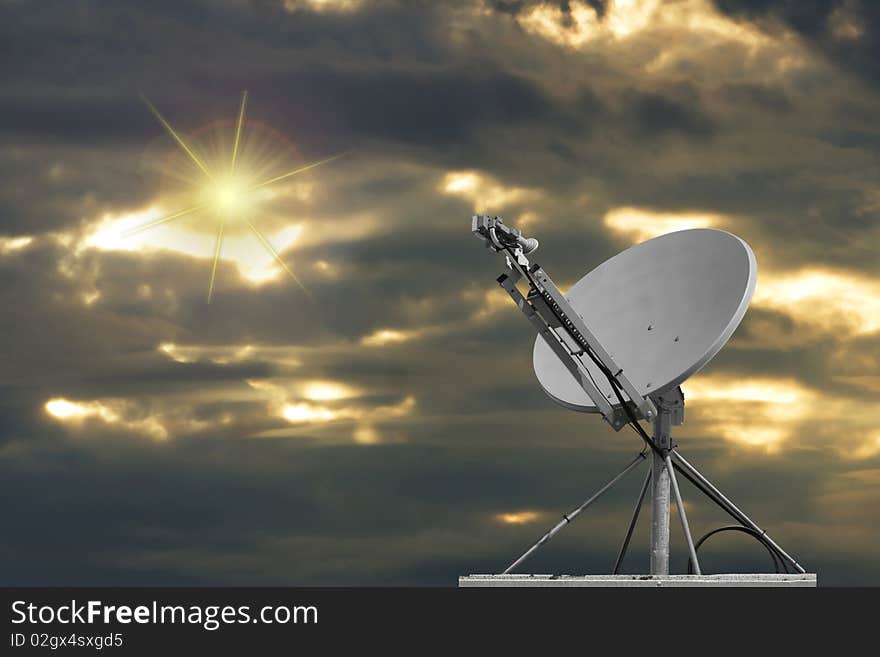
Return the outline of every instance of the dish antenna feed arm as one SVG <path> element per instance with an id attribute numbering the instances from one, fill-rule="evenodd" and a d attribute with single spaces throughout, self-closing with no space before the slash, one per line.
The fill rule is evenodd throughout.
<path id="1" fill-rule="evenodd" d="M 537 264 L 531 265 L 526 256 L 538 248 L 538 240 L 524 237 L 519 230 L 505 225 L 501 216 L 474 215 L 472 219 L 472 233 L 494 252 L 504 252 L 508 273 L 502 274 L 497 280 L 558 358 L 593 402 L 604 419 L 617 431 L 634 419 L 655 420 L 658 411 L 652 400 L 639 394 L 624 371 L 604 348 L 587 325 L 586 320 L 578 314 L 545 271 Z M 587 356 L 608 379 L 609 383 L 616 391 L 626 393 L 628 409 L 620 404 L 613 405 L 597 386 L 583 359 Z M 524 297 L 516 285 L 523 279 L 528 285 L 528 292 Z"/>

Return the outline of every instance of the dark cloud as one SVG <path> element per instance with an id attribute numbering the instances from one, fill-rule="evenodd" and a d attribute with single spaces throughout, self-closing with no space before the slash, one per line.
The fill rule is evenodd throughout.
<path id="1" fill-rule="evenodd" d="M 536 123 L 552 117 L 551 105 L 536 86 L 528 80 L 507 74 L 496 73 L 488 74 L 463 70 L 421 73 L 388 71 L 343 73 L 331 70 L 319 71 L 312 70 L 300 75 L 279 78 L 271 83 L 274 88 L 286 91 L 288 107 L 294 123 L 308 130 L 313 123 L 320 123 L 322 131 L 354 133 L 359 138 L 390 140 L 428 147 L 451 147 L 473 139 L 472 134 L 489 124 Z M 308 105 L 304 104 L 297 90 L 308 89 Z"/>
<path id="2" fill-rule="evenodd" d="M 640 137 L 655 137 L 670 134 L 675 134 L 697 138 L 710 138 L 716 129 L 711 118 L 699 108 L 698 101 L 690 94 L 691 98 L 684 101 L 678 101 L 656 93 L 647 93 L 626 100 L 635 130 Z"/>
<path id="3" fill-rule="evenodd" d="M 755 304 L 731 343 L 705 371 L 724 380 L 779 380 L 816 403 L 774 410 L 755 402 L 747 415 L 791 430 L 775 451 L 750 447 L 719 429 L 724 404 L 693 399 L 680 442 L 692 459 L 827 583 L 872 582 L 880 576 L 873 558 L 877 454 L 870 450 L 870 407 L 878 341 L 870 314 L 878 232 L 876 92 L 839 70 L 855 70 L 872 80 L 873 12 L 868 3 L 718 3 L 748 34 L 651 20 L 627 37 L 607 33 L 613 3 L 593 2 L 598 26 L 575 45 L 527 23 L 537 5 L 560 9 L 562 37 L 579 34 L 572 3 L 498 2 L 413 3 L 368 1 L 350 11 L 317 11 L 302 3 L 185 1 L 148 3 L 6 3 L 0 10 L 4 78 L 0 160 L 0 331 L 0 487 L 12 504 L 1 549 L 3 581 L 10 584 L 451 584 L 459 573 L 500 569 L 550 523 L 618 469 L 640 445 L 632 435 L 608 431 L 598 419 L 553 407 L 533 380 L 530 329 L 494 282 L 503 265 L 467 234 L 474 210 L 503 214 L 541 238 L 535 258 L 566 285 L 637 238 L 604 222 L 608 211 L 628 206 L 666 215 L 709 215 L 756 247 L 762 285 L 811 269 L 839 271 L 862 301 L 848 305 L 839 287 L 800 308 Z M 241 255 L 219 261 L 214 303 L 205 305 L 214 225 L 207 216 L 184 220 L 186 249 L 161 240 L 140 251 L 88 242 L 100 225 L 157 203 L 177 190 L 161 175 L 173 144 L 137 97 L 142 90 L 185 135 L 233 115 L 242 89 L 250 90 L 249 117 L 291 140 L 278 171 L 353 147 L 352 154 L 296 179 L 304 186 L 271 200 L 256 223 L 273 238 L 292 223 L 303 226 L 298 243 L 282 253 L 312 295 L 282 276 L 260 284 L 243 279 Z M 636 476 L 560 536 L 533 562 L 536 571 L 607 571 L 638 485 Z M 713 567 L 764 569 L 766 557 L 752 544 L 721 539 L 706 554 Z M 339 414 L 333 421 L 296 424 L 280 417 L 284 403 Z M 356 392 L 340 399 L 307 398 L 302 388 L 314 381 L 344 384 Z M 686 489 L 698 532 L 727 521 Z M 45 402 L 62 397 L 85 415 L 64 421 L 47 413 Z M 497 515 L 527 510 L 542 514 L 535 523 L 503 524 Z M 451 175 L 476 175 L 473 189 L 450 187 Z M 794 43 L 758 37 L 788 30 L 801 35 Z M 633 550 L 629 567 L 644 570 L 644 550 Z M 844 40 L 850 18 L 865 32 Z M 21 235 L 34 237 L 26 246 L 4 246 Z"/>
<path id="4" fill-rule="evenodd" d="M 795 105 L 784 90 L 767 85 L 750 83 L 729 83 L 722 86 L 718 93 L 725 103 L 737 106 L 747 105 L 756 106 L 774 112 L 782 114 L 790 113 L 795 109 Z"/>
<path id="5" fill-rule="evenodd" d="M 875 83 L 880 82 L 880 6 L 869 0 L 813 0 L 802 2 L 795 0 L 715 0 L 715 4 L 723 11 L 735 17 L 753 20 L 772 18 L 790 27 L 806 38 L 822 52 L 846 69 L 866 77 Z"/>
<path id="6" fill-rule="evenodd" d="M 18 140 L 54 142 L 71 139 L 78 143 L 86 140 L 95 146 L 102 142 L 142 144 L 155 130 L 155 123 L 134 97 L 124 100 L 93 99 L 85 98 L 59 103 L 57 98 L 47 99 L 24 98 L 7 99 L 0 108 L 6 118 L 2 126 L 7 138 L 13 137 Z"/>

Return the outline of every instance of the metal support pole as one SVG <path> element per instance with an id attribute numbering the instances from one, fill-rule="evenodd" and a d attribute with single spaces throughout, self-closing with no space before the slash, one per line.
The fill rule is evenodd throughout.
<path id="1" fill-rule="evenodd" d="M 506 569 L 501 574 L 508 574 L 512 571 L 529 557 L 539 548 L 557 533 L 566 525 L 627 474 L 646 458 L 645 452 L 640 452 L 623 470 L 592 496 L 575 509 L 567 514 L 563 514 L 563 519 L 547 532 L 541 538 Z"/>
<path id="2" fill-rule="evenodd" d="M 629 527 L 615 562 L 613 569 L 613 574 L 618 574 L 629 545 L 633 532 L 639 517 L 641 508 L 649 486 L 652 476 L 652 469 L 649 468 L 642 486 L 641 491 L 634 509 Z"/>
<path id="3" fill-rule="evenodd" d="M 667 453 L 665 461 L 674 494 L 683 532 L 685 537 L 694 571 L 698 575 L 702 574 L 699 564 L 694 544 L 688 522 L 684 505 L 671 460 Z"/>
<path id="4" fill-rule="evenodd" d="M 671 452 L 681 468 L 705 486 L 718 498 L 717 503 L 739 522 L 757 532 L 762 536 L 784 557 L 796 568 L 799 573 L 806 573 L 805 569 L 793 558 L 789 555 L 777 544 L 753 521 L 726 497 L 707 479 L 681 455 L 676 451 Z"/>
<path id="5" fill-rule="evenodd" d="M 650 544 L 650 575 L 669 575 L 669 530 L 670 508 L 670 480 L 664 457 L 656 452 L 652 452 L 652 507 Z M 671 431 L 671 414 L 661 406 L 658 409 L 658 414 L 654 421 L 653 438 L 656 445 L 662 450 L 668 450 L 671 445 L 670 435 Z"/>

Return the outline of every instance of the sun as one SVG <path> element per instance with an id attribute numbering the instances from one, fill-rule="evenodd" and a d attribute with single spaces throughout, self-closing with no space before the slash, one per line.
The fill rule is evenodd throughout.
<path id="1" fill-rule="evenodd" d="M 254 201 L 252 194 L 247 188 L 242 179 L 234 176 L 226 176 L 215 181 L 209 183 L 203 188 L 202 193 L 205 203 L 213 212 L 216 216 L 231 220 L 235 220 L 243 216 Z"/>
<path id="2" fill-rule="evenodd" d="M 228 224 L 238 223 L 247 227 L 290 277 L 308 294 L 306 288 L 260 230 L 254 225 L 253 220 L 259 200 L 258 191 L 269 186 L 332 161 L 347 154 L 342 153 L 304 165 L 264 180 L 257 180 L 240 166 L 242 139 L 249 92 L 243 91 L 232 140 L 232 145 L 228 161 L 211 162 L 211 166 L 171 125 L 145 96 L 141 97 L 155 117 L 186 155 L 190 164 L 198 168 L 200 182 L 193 185 L 191 192 L 193 200 L 192 205 L 125 232 L 127 236 L 167 223 L 176 219 L 200 213 L 208 215 L 217 223 L 216 243 L 207 294 L 207 303 L 212 302 L 217 267 L 222 250 L 224 234 Z"/>

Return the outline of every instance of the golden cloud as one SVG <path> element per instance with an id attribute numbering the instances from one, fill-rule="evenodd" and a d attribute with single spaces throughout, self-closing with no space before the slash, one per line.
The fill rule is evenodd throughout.
<path id="1" fill-rule="evenodd" d="M 315 380 L 306 382 L 302 386 L 302 393 L 305 398 L 312 401 L 335 401 L 359 396 L 362 393 L 357 389 L 344 383 L 333 381 Z"/>
<path id="2" fill-rule="evenodd" d="M 526 31 L 544 38 L 558 45 L 573 49 L 579 48 L 602 33 L 602 23 L 595 9 L 584 2 L 574 1 L 568 4 L 570 10 L 567 17 L 558 5 L 546 4 L 535 5 L 517 19 L 519 23 Z"/>
<path id="3" fill-rule="evenodd" d="M 523 510 L 524 511 L 519 511 L 499 513 L 494 516 L 495 520 L 503 524 L 516 525 L 533 523 L 541 518 L 543 514 L 537 511 Z"/>
<path id="4" fill-rule="evenodd" d="M 523 30 L 537 38 L 566 50 L 574 57 L 586 52 L 609 64 L 607 77 L 600 70 L 590 77 L 597 81 L 604 80 L 615 87 L 623 77 L 649 88 L 669 83 L 678 84 L 683 78 L 715 88 L 724 83 L 738 84 L 745 80 L 760 84 L 776 84 L 810 64 L 820 68 L 824 65 L 797 33 L 778 24 L 772 34 L 751 21 L 740 21 L 720 11 L 711 0 L 678 0 L 671 2 L 656 0 L 609 0 L 605 5 L 602 17 L 587 0 L 572 0 L 563 6 L 558 3 L 539 3 L 521 11 L 513 18 Z M 721 114 L 737 109 L 723 105 L 717 108 Z M 715 152 L 723 159 L 725 148 L 720 146 Z M 669 162 L 669 155 L 663 155 L 664 162 Z"/>
<path id="5" fill-rule="evenodd" d="M 796 422 L 803 419 L 816 401 L 816 393 L 792 379 L 746 378 L 713 375 L 694 377 L 683 385 L 688 407 L 692 408 L 702 425 L 723 438 L 746 446 L 763 448 L 768 452 L 774 452 L 797 431 Z"/>
<path id="6" fill-rule="evenodd" d="M 577 49 L 596 39 L 613 40 L 626 40 L 647 30 L 673 26 L 678 30 L 710 33 L 729 39 L 744 39 L 746 29 L 735 22 L 720 15 L 709 3 L 702 0 L 687 0 L 675 3 L 663 3 L 658 0 L 609 0 L 602 18 L 593 6 L 583 0 L 574 0 L 566 4 L 568 11 L 564 11 L 559 4 L 537 4 L 519 16 L 518 21 L 524 29 L 562 46 Z M 749 34 L 750 40 L 756 38 Z"/>
<path id="7" fill-rule="evenodd" d="M 246 382 L 254 389 L 262 392 L 267 397 L 269 412 L 293 426 L 345 423 L 353 426 L 349 437 L 357 443 L 370 444 L 385 442 L 385 437 L 377 427 L 380 423 L 410 415 L 416 408 L 415 396 L 407 396 L 395 404 L 369 407 L 356 399 L 364 393 L 355 387 L 338 381 L 314 380 L 309 381 L 252 379 Z M 259 437 L 289 436 L 288 430 L 270 430 L 259 433 Z"/>
<path id="8" fill-rule="evenodd" d="M 137 404 L 125 399 L 109 398 L 86 400 L 72 400 L 59 397 L 48 400 L 44 406 L 46 413 L 52 418 L 74 429 L 82 428 L 90 422 L 96 422 L 161 441 L 167 440 L 170 436 L 196 432 L 231 421 L 231 416 L 225 414 L 212 421 L 192 418 L 188 408 L 182 406 L 156 411 L 147 412 Z"/>
<path id="9" fill-rule="evenodd" d="M 5 255 L 17 252 L 25 249 L 33 243 L 34 238 L 31 236 L 18 236 L 10 238 L 0 237 L 0 255 Z"/>
<path id="10" fill-rule="evenodd" d="M 448 171 L 442 178 L 438 186 L 440 192 L 449 195 L 459 196 L 469 200 L 472 204 L 472 211 L 479 213 L 497 213 L 509 205 L 536 202 L 544 196 L 538 189 L 504 185 L 494 177 L 488 174 L 474 170 Z M 538 216 L 533 212 L 524 212 L 518 218 L 518 226 L 522 227 L 524 223 L 534 223 Z"/>
<path id="11" fill-rule="evenodd" d="M 668 233 L 686 229 L 716 227 L 730 222 L 730 219 L 717 214 L 707 213 L 679 213 L 657 212 L 648 209 L 631 207 L 622 207 L 609 210 L 603 218 L 604 225 L 613 231 L 629 238 L 634 244 Z"/>
<path id="12" fill-rule="evenodd" d="M 294 367 L 301 365 L 300 348 L 283 346 L 246 344 L 214 345 L 182 345 L 171 342 L 164 342 L 157 346 L 157 351 L 175 362 L 182 363 L 208 362 L 220 365 L 224 365 L 252 360 L 270 362 L 279 365 Z"/>
<path id="13" fill-rule="evenodd" d="M 754 305 L 784 313 L 800 323 L 816 327 L 827 332 L 841 331 L 846 334 L 857 335 L 880 331 L 880 280 L 863 274 L 842 270 L 811 267 L 792 272 L 772 272 L 760 275 L 753 301 Z"/>
<path id="14" fill-rule="evenodd" d="M 283 6 L 286 11 L 291 12 L 306 9 L 320 13 L 349 13 L 357 10 L 364 4 L 365 0 L 283 0 Z"/>
<path id="15" fill-rule="evenodd" d="M 168 251 L 182 254 L 201 259 L 212 260 L 215 254 L 215 246 L 212 233 L 200 229 L 184 220 L 169 222 L 135 234 L 126 234 L 131 230 L 167 215 L 166 209 L 155 205 L 141 210 L 120 214 L 106 214 L 88 226 L 84 235 L 74 237 L 76 244 L 74 251 L 77 255 L 88 249 L 149 253 Z M 231 226 L 225 236 L 220 259 L 235 265 L 242 279 L 253 285 L 258 286 L 277 280 L 285 274 L 275 258 L 257 243 L 245 228 Z M 287 226 L 266 236 L 280 255 L 286 253 L 298 242 L 303 226 L 299 224 Z"/>
<path id="16" fill-rule="evenodd" d="M 420 331 L 399 329 L 382 328 L 362 337 L 360 342 L 363 346 L 372 347 L 382 347 L 391 344 L 396 344 L 411 341 L 420 335 Z"/>
<path id="17" fill-rule="evenodd" d="M 696 375 L 683 385 L 689 418 L 702 429 L 740 446 L 759 449 L 769 453 L 778 453 L 782 447 L 794 444 L 799 448 L 830 449 L 844 458 L 855 460 L 869 459 L 880 453 L 880 434 L 875 427 L 875 419 L 865 406 L 865 401 L 824 390 L 818 391 L 790 378 L 746 377 L 724 374 Z"/>

